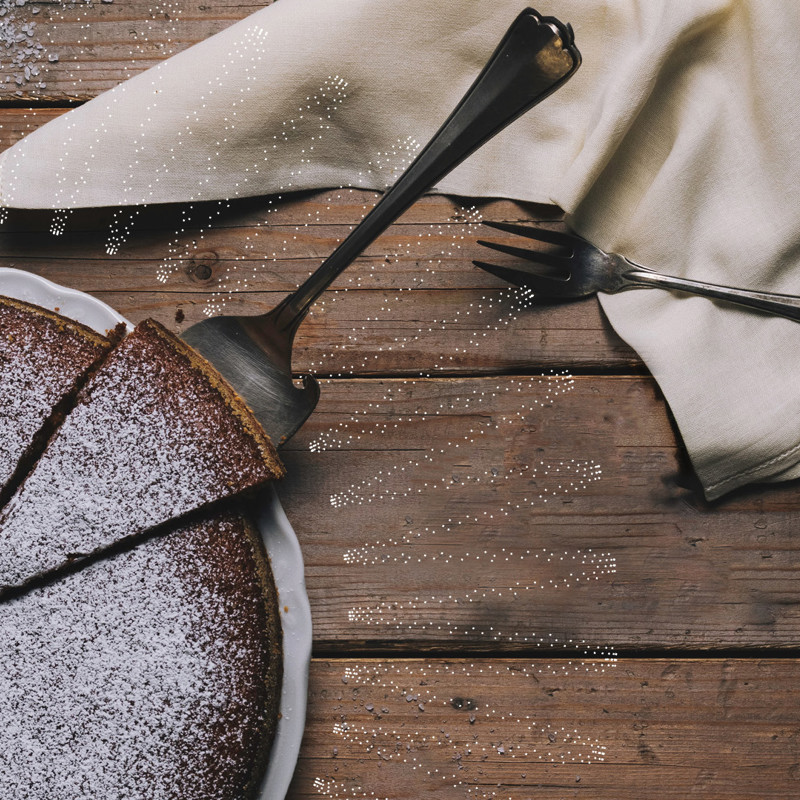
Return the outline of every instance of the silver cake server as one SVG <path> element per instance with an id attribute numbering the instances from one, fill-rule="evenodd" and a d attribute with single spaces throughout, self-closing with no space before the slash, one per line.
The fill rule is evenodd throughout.
<path id="1" fill-rule="evenodd" d="M 312 376 L 302 376 L 302 386 L 296 386 L 291 374 L 291 353 L 295 333 L 314 301 L 356 257 L 423 194 L 490 138 L 562 85 L 580 65 L 580 54 L 574 45 L 572 29 L 552 17 L 544 17 L 528 7 L 516 18 L 478 77 L 440 129 L 381 200 L 315 272 L 301 286 L 267 314 L 254 316 L 220 316 L 201 321 L 184 332 L 181 337 L 212 363 L 246 401 L 276 445 L 285 443 L 311 414 L 319 399 L 319 385 Z"/>

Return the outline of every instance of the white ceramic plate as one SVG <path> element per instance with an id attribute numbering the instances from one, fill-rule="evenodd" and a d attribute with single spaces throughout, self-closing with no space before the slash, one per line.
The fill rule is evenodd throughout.
<path id="1" fill-rule="evenodd" d="M 312 642 L 311 613 L 304 580 L 304 565 L 298 540 L 281 506 L 275 490 L 271 488 L 261 507 L 257 522 L 269 556 L 278 593 L 283 635 L 283 680 L 278 727 L 261 793 L 261 800 L 280 800 L 285 797 L 294 772 L 305 725 L 308 674 Z M 30 273 L 10 268 L 0 268 L 0 294 L 48 308 L 103 333 L 121 323 L 131 324 L 108 305 L 87 294 L 58 285 Z"/>

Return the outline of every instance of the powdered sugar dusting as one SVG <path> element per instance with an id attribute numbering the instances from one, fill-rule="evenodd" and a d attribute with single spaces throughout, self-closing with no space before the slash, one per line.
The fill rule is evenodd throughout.
<path id="1" fill-rule="evenodd" d="M 208 379 L 145 324 L 124 339 L 79 395 L 79 399 L 29 476 L 0 515 L 0 584 L 18 585 L 40 573 L 56 568 L 76 555 L 84 555 L 269 479 L 273 475 L 261 452 Z"/>
<path id="2" fill-rule="evenodd" d="M 0 731 L 0 797 L 22 800 L 75 800 L 81 798 L 112 800 L 225 800 L 240 798 L 262 753 L 265 730 L 274 724 L 274 708 L 265 704 L 265 686 L 277 684 L 266 613 L 249 542 L 239 518 L 232 517 L 180 530 L 104 561 L 0 606 L 0 693 L 4 719 Z"/>
<path id="3" fill-rule="evenodd" d="M 6 484 L 35 436 L 54 408 L 71 389 L 76 379 L 86 371 L 102 351 L 101 347 L 49 318 L 0 301 L 0 433 L 0 488 Z"/>

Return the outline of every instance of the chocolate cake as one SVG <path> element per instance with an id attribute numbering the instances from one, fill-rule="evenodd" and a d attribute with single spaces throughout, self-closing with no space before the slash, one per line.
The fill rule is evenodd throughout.
<path id="1" fill-rule="evenodd" d="M 0 797 L 18 800 L 77 800 L 81 798 L 124 798 L 128 800 L 238 800 L 256 797 L 277 718 L 281 665 L 280 631 L 275 593 L 260 538 L 239 515 L 227 515 L 144 540 L 129 550 L 98 561 L 0 605 L 0 694 L 3 710 L 0 731 Z"/>
<path id="2" fill-rule="evenodd" d="M 277 723 L 282 669 L 281 633 L 275 586 L 260 536 L 237 510 L 213 511 L 214 503 L 257 488 L 284 472 L 274 449 L 245 404 L 210 366 L 158 324 L 148 320 L 112 349 L 110 341 L 49 311 L 4 299 L 0 305 L 0 433 L 8 443 L 5 485 L 17 488 L 0 514 L 0 585 L 17 586 L 42 573 L 47 575 L 0 601 L 0 797 L 21 800 L 72 800 L 116 797 L 131 800 L 250 800 L 258 796 Z"/>
<path id="3" fill-rule="evenodd" d="M 5 589 L 22 585 L 33 578 L 228 497 L 257 488 L 284 473 L 273 446 L 245 404 L 211 366 L 155 321 L 145 321 L 117 345 L 80 391 L 74 405 L 19 488 L 0 513 L 0 585 Z"/>
<path id="4" fill-rule="evenodd" d="M 45 309 L 9 298 L 0 297 L 0 444 L 0 504 L 4 501 L 46 439 L 51 427 L 50 423 L 62 412 L 88 371 L 110 348 L 112 342 L 87 327 Z"/>

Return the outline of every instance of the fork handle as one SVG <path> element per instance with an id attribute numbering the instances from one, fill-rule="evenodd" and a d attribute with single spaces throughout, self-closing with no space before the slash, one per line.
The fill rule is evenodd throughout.
<path id="1" fill-rule="evenodd" d="M 631 270 L 624 273 L 624 289 L 635 288 L 657 288 L 670 289 L 722 300 L 743 306 L 782 316 L 800 322 L 800 297 L 775 293 L 762 292 L 730 287 L 694 280 L 665 275 L 628 261 L 632 266 Z"/>
<path id="2" fill-rule="evenodd" d="M 552 17 L 543 17 L 529 7 L 516 18 L 486 65 L 453 112 L 398 180 L 361 222 L 313 274 L 274 310 L 273 319 L 291 337 L 312 304 L 346 267 L 393 222 L 423 194 L 484 143 L 522 114 L 554 91 L 568 79 L 580 64 L 580 53 L 574 45 L 571 28 Z"/>

